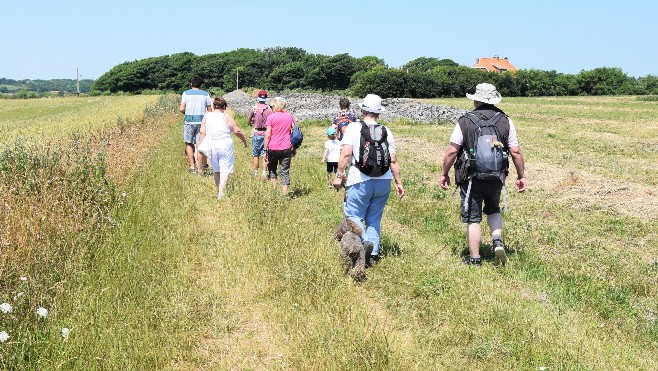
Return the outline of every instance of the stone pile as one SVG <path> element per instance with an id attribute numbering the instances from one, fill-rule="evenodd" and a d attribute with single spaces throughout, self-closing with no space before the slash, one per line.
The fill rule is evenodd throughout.
<path id="1" fill-rule="evenodd" d="M 404 98 L 389 98 L 382 101 L 385 111 L 380 117 L 381 121 L 391 121 L 397 119 L 405 119 L 411 122 L 442 124 L 456 122 L 458 118 L 467 111 L 452 107 L 436 105 Z M 339 109 L 338 103 L 341 96 L 312 93 L 296 93 L 281 94 L 287 101 L 287 109 L 298 121 L 310 119 L 323 120 L 330 120 Z M 241 90 L 237 90 L 223 95 L 229 107 L 241 114 L 247 114 L 249 109 L 256 103 L 256 98 Z M 358 104 L 362 99 L 349 98 L 353 109 L 359 112 Z M 269 95 L 274 98 L 274 93 Z"/>

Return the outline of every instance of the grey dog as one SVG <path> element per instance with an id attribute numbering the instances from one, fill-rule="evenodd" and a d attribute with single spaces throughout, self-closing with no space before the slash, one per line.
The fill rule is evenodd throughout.
<path id="1" fill-rule="evenodd" d="M 340 241 L 340 248 L 339 255 L 346 274 L 348 274 L 357 282 L 363 282 L 366 278 L 365 270 L 366 266 L 366 259 L 371 253 L 371 251 L 367 251 L 361 241 L 361 237 L 362 231 L 354 222 L 344 217 L 335 230 L 335 236 L 336 240 Z"/>

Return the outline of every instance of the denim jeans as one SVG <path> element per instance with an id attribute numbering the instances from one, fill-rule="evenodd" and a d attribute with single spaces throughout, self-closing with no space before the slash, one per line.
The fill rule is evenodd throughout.
<path id="1" fill-rule="evenodd" d="M 380 233 L 380 226 L 384 209 L 390 193 L 391 185 L 391 179 L 371 179 L 366 181 L 352 185 L 347 188 L 347 199 L 345 203 L 344 210 L 345 215 L 359 226 L 363 232 L 362 237 L 362 241 L 370 241 L 374 246 L 372 254 L 379 255 Z"/>

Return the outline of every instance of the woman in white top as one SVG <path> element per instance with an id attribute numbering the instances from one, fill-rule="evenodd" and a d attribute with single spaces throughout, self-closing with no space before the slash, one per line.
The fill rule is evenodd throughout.
<path id="1" fill-rule="evenodd" d="M 207 134 L 212 141 L 210 161 L 213 171 L 214 180 L 218 190 L 217 199 L 223 198 L 223 191 L 228 180 L 229 174 L 234 172 L 234 146 L 231 134 L 237 136 L 242 142 L 245 148 L 247 146 L 246 139 L 243 133 L 236 124 L 234 118 L 226 112 L 227 102 L 222 98 L 215 98 L 213 102 L 213 111 L 206 113 L 201 123 L 200 138 L 201 143 Z"/>

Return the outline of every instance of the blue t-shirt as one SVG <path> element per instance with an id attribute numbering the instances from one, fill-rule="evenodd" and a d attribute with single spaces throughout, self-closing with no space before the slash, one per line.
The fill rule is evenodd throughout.
<path id="1" fill-rule="evenodd" d="M 185 124 L 200 124 L 206 112 L 207 106 L 211 106 L 212 102 L 209 93 L 203 90 L 189 89 L 182 93 L 182 100 L 185 104 Z"/>

